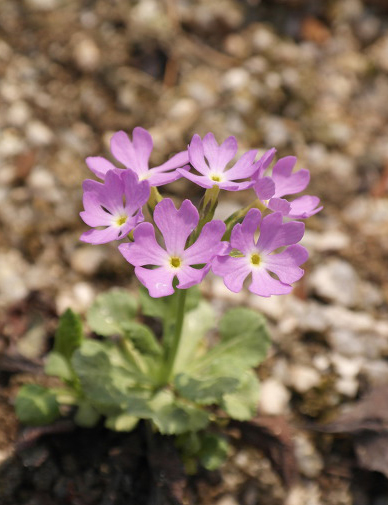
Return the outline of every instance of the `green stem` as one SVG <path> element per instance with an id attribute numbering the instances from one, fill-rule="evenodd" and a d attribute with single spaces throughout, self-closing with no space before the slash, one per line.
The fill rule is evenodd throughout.
<path id="1" fill-rule="evenodd" d="M 178 354 L 184 320 L 186 295 L 187 289 L 179 289 L 178 292 L 178 301 L 177 306 L 175 327 L 174 334 L 170 349 L 168 354 L 163 376 L 163 382 L 168 383 L 174 370 L 175 361 Z"/>
<path id="2" fill-rule="evenodd" d="M 258 208 L 262 213 L 267 209 L 258 198 L 255 201 L 246 207 L 236 212 L 227 218 L 225 222 L 226 226 L 226 230 L 224 235 L 222 239 L 225 240 L 229 240 L 230 238 L 231 232 L 235 224 L 237 224 L 240 220 L 244 218 L 250 209 L 254 208 Z"/>

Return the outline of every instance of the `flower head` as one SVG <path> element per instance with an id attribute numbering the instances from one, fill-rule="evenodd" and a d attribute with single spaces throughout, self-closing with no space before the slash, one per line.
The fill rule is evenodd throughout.
<path id="1" fill-rule="evenodd" d="M 225 230 L 225 224 L 221 221 L 212 221 L 204 225 L 201 233 L 195 243 L 185 249 L 188 237 L 197 226 L 199 219 L 198 211 L 189 200 L 184 200 L 179 210 L 176 209 L 171 199 L 165 199 L 156 205 L 153 218 L 164 239 L 165 249 L 156 242 L 154 226 L 150 223 L 143 223 L 136 227 L 134 234 L 134 242 L 119 245 L 119 250 L 127 261 L 135 266 L 135 273 L 137 277 L 147 288 L 152 297 L 159 297 L 171 295 L 174 291 L 173 280 L 176 276 L 179 282 L 178 289 L 186 289 L 201 282 L 210 269 L 210 261 L 224 249 L 224 243 L 220 241 Z M 192 268 L 202 264 L 206 264 L 201 268 Z M 145 268 L 147 266 L 157 266 L 153 269 Z"/>
<path id="2" fill-rule="evenodd" d="M 210 188 L 216 185 L 225 190 L 234 191 L 246 189 L 253 186 L 254 181 L 240 181 L 250 177 L 257 171 L 259 162 L 254 162 L 255 158 L 257 154 L 257 150 L 252 150 L 245 153 L 235 164 L 232 168 L 226 170 L 227 165 L 235 156 L 237 152 L 237 142 L 234 136 L 229 137 L 219 146 L 212 133 L 208 133 L 202 140 L 198 134 L 194 135 L 188 149 L 190 162 L 200 175 L 194 174 L 188 171 L 178 170 L 183 176 L 202 187 L 206 188 Z"/>
<path id="3" fill-rule="evenodd" d="M 82 241 L 94 244 L 100 244 L 123 238 L 140 222 L 144 219 L 141 208 L 148 200 L 150 192 L 148 181 L 139 181 L 135 173 L 129 170 L 123 171 L 117 169 L 107 172 L 104 184 L 91 180 L 84 181 L 84 194 L 83 199 L 84 211 L 79 214 L 85 223 L 93 227 L 104 227 L 104 229 L 98 229 L 90 230 L 82 234 L 80 238 Z"/>
<path id="4" fill-rule="evenodd" d="M 149 158 L 153 148 L 153 143 L 152 138 L 148 131 L 140 127 L 137 127 L 133 130 L 132 141 L 128 138 L 127 134 L 123 131 L 116 132 L 111 139 L 111 151 L 114 157 L 127 168 L 135 172 L 140 180 L 147 180 L 151 186 L 160 186 L 174 181 L 180 178 L 181 174 L 175 169 L 180 168 L 184 170 L 188 168 L 187 164 L 189 160 L 187 151 L 179 152 L 163 164 L 153 168 L 149 169 Z M 105 179 L 106 173 L 113 169 L 118 169 L 111 162 L 102 157 L 89 157 L 85 160 L 88 166 L 100 179 Z"/>
<path id="5" fill-rule="evenodd" d="M 232 256 L 228 255 L 218 256 L 213 260 L 212 269 L 215 274 L 223 277 L 225 285 L 233 292 L 238 292 L 242 289 L 245 279 L 251 274 L 252 279 L 249 289 L 252 293 L 266 297 L 289 293 L 292 289 L 291 283 L 300 279 L 305 271 L 298 267 L 308 259 L 308 252 L 303 246 L 295 245 L 302 237 L 304 232 L 304 224 L 300 222 L 289 222 L 283 224 L 281 212 L 277 212 L 262 218 L 261 212 L 257 209 L 251 209 L 247 214 L 243 222 L 235 226 L 232 231 L 231 238 Z M 273 253 L 277 248 L 288 246 L 280 253 Z M 254 236 L 259 227 L 260 231 L 259 237 L 256 242 Z M 278 279 L 271 276 L 269 272 L 276 275 Z M 233 250 L 237 250 L 237 254 L 233 254 Z"/>
<path id="6" fill-rule="evenodd" d="M 297 219 L 310 217 L 320 211 L 323 207 L 318 205 L 320 201 L 318 197 L 307 195 L 297 198 L 290 202 L 282 197 L 298 193 L 306 188 L 309 183 L 310 177 L 309 171 L 305 169 L 292 173 L 294 167 L 296 163 L 296 157 L 290 156 L 279 159 L 274 166 L 270 177 L 264 177 L 265 170 L 269 165 L 272 160 L 273 156 L 269 155 L 273 150 L 269 150 L 264 156 L 268 155 L 264 164 L 260 168 L 252 178 L 256 181 L 254 189 L 259 199 L 271 210 L 281 212 L 282 215 Z"/>

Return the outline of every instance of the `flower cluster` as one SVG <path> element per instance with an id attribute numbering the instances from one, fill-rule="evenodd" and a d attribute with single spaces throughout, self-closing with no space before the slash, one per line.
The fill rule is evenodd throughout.
<path id="1" fill-rule="evenodd" d="M 300 267 L 309 257 L 304 246 L 297 245 L 304 233 L 304 223 L 292 220 L 307 218 L 321 210 L 318 197 L 305 195 L 290 201 L 283 197 L 305 190 L 309 182 L 309 171 L 304 169 L 292 173 L 297 159 L 291 156 L 278 159 L 269 175 L 268 170 L 276 151 L 272 148 L 256 161 L 257 151 L 251 150 L 242 155 L 230 169 L 228 165 L 237 155 L 237 140 L 230 136 L 220 146 L 211 132 L 202 139 L 199 135 L 194 135 L 188 149 L 177 154 L 161 165 L 149 169 L 149 160 L 153 147 L 152 137 L 145 129 L 138 127 L 133 130 L 132 142 L 123 131 L 115 133 L 111 140 L 111 153 L 125 168 L 118 168 L 103 157 L 89 157 L 86 161 L 88 166 L 103 183 L 87 179 L 84 183 L 84 211 L 80 214 L 85 223 L 94 228 L 81 235 L 81 240 L 94 244 L 99 244 L 128 237 L 130 241 L 119 245 L 119 250 L 126 260 L 135 267 L 135 274 L 141 283 L 146 286 L 152 298 L 171 295 L 175 288 L 186 289 L 201 282 L 210 270 L 223 278 L 226 286 L 233 292 L 240 292 L 246 278 L 251 276 L 250 291 L 264 297 L 289 293 L 292 288 L 291 284 L 301 278 L 304 272 Z M 176 181 L 181 176 L 207 189 L 199 211 L 188 199 L 177 209 L 171 199 L 163 199 L 155 187 Z M 219 190 L 238 191 L 253 188 L 257 197 L 251 205 L 232 215 L 224 222 L 213 218 Z M 154 224 L 144 221 L 142 207 L 147 204 L 164 246 L 157 241 Z"/>

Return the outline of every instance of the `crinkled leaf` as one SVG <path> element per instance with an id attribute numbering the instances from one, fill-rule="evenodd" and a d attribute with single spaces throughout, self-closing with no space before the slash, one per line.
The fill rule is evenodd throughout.
<path id="1" fill-rule="evenodd" d="M 45 365 L 44 370 L 47 375 L 54 376 L 58 377 L 66 381 L 70 381 L 74 378 L 70 363 L 63 355 L 57 352 L 53 351 L 47 357 Z"/>
<path id="2" fill-rule="evenodd" d="M 240 377 L 241 373 L 249 369 L 258 365 L 265 358 L 270 345 L 270 340 L 264 317 L 252 310 L 245 308 L 234 308 L 227 312 L 220 321 L 219 330 L 222 338 L 220 342 L 211 349 L 203 356 L 194 361 L 188 367 L 187 373 L 196 377 L 201 377 L 223 376 Z"/>
<path id="3" fill-rule="evenodd" d="M 74 418 L 75 423 L 80 426 L 85 427 L 94 427 L 98 422 L 101 416 L 99 412 L 88 402 L 81 402 L 78 407 L 77 411 Z"/>
<path id="4" fill-rule="evenodd" d="M 210 433 L 206 433 L 202 436 L 201 443 L 201 448 L 198 454 L 199 459 L 201 463 L 207 470 L 211 471 L 215 470 L 221 466 L 225 461 L 228 455 L 229 445 L 227 441 L 223 436 L 215 434 Z"/>
<path id="5" fill-rule="evenodd" d="M 83 340 L 83 334 L 82 323 L 79 315 L 74 313 L 71 309 L 67 309 L 60 318 L 58 327 L 55 333 L 54 348 L 55 352 L 60 354 L 69 360 L 74 352 L 81 344 Z"/>
<path id="6" fill-rule="evenodd" d="M 187 363 L 191 362 L 196 354 L 199 346 L 203 342 L 203 338 L 209 330 L 215 326 L 215 318 L 214 311 L 211 305 L 204 301 L 200 301 L 196 308 L 186 314 L 182 331 L 181 342 L 175 364 L 174 369 L 175 373 L 185 370 Z"/>
<path id="7" fill-rule="evenodd" d="M 179 434 L 190 431 L 197 431 L 204 428 L 209 422 L 209 416 L 207 412 L 197 407 L 183 402 L 175 398 L 173 394 L 169 391 L 161 391 L 151 400 L 150 405 L 152 412 L 152 419 L 155 424 L 161 433 L 168 435 Z"/>
<path id="8" fill-rule="evenodd" d="M 236 377 L 220 376 L 222 377 L 213 376 L 202 378 L 197 378 L 191 377 L 183 373 L 176 375 L 174 381 L 174 385 L 181 396 L 182 396 L 191 401 L 201 404 L 207 405 L 220 402 L 224 394 L 235 391 L 239 385 L 239 381 Z"/>
<path id="9" fill-rule="evenodd" d="M 162 354 L 162 349 L 159 343 L 156 339 L 155 336 L 149 327 L 134 321 L 126 321 L 122 323 L 122 328 L 124 335 L 124 337 L 131 340 L 134 346 L 140 353 L 144 355 L 159 356 Z"/>
<path id="10" fill-rule="evenodd" d="M 177 306 L 179 290 L 176 290 L 174 294 L 167 297 L 155 298 L 151 297 L 145 288 L 141 287 L 139 291 L 141 308 L 143 315 L 158 318 L 165 320 L 170 319 L 175 314 Z M 200 289 L 196 286 L 194 286 L 187 291 L 187 294 L 185 306 L 185 311 L 188 312 L 196 308 L 200 302 L 201 296 Z"/>
<path id="11" fill-rule="evenodd" d="M 76 373 L 79 378 L 82 389 L 89 401 L 101 412 L 106 412 L 107 407 L 110 413 L 112 408 L 122 409 L 128 406 L 131 397 L 131 401 L 136 403 L 145 404 L 148 392 L 138 388 L 138 384 L 147 380 L 141 375 L 136 367 L 124 359 L 117 348 L 109 342 L 99 342 L 91 340 L 86 342 L 74 354 L 72 360 L 73 367 Z"/>
<path id="12" fill-rule="evenodd" d="M 242 378 L 241 382 L 236 391 L 224 395 L 221 405 L 224 410 L 234 419 L 241 421 L 249 420 L 256 415 L 260 392 L 260 385 L 255 373 L 252 371 L 247 371 Z"/>
<path id="13" fill-rule="evenodd" d="M 112 416 L 107 418 L 105 422 L 105 426 L 109 429 L 122 432 L 123 431 L 128 432 L 133 430 L 137 425 L 139 421 L 139 418 L 125 413 L 124 414 L 120 414 L 116 416 Z"/>
<path id="14" fill-rule="evenodd" d="M 87 316 L 87 321 L 91 329 L 101 336 L 110 336 L 116 334 L 123 334 L 123 323 L 131 322 L 136 315 L 138 305 L 136 299 L 123 289 L 114 289 L 104 293 L 100 294 L 88 311 Z"/>
<path id="15" fill-rule="evenodd" d="M 25 385 L 20 389 L 16 398 L 15 407 L 17 416 L 22 423 L 29 425 L 41 425 L 50 424 L 60 416 L 60 412 L 55 393 L 49 389 L 35 384 L 31 384 L 29 385 Z"/>

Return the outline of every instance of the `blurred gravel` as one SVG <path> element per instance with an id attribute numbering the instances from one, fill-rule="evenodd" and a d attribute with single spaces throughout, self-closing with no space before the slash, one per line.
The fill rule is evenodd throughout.
<path id="1" fill-rule="evenodd" d="M 108 154 L 109 138 L 114 131 L 142 126 L 150 130 L 155 140 L 155 164 L 185 147 L 194 132 L 202 134 L 212 130 L 220 141 L 231 133 L 238 138 L 240 149 L 277 147 L 279 155 L 297 154 L 299 166 L 311 169 L 310 193 L 319 195 L 326 209 L 308 221 L 304 244 L 311 252 L 305 276 L 291 295 L 282 298 L 260 299 L 247 293 L 236 296 L 227 291 L 219 279 L 208 277 L 203 291 L 216 299 L 217 307 L 245 303 L 268 316 L 274 340 L 272 354 L 260 371 L 263 383 L 260 411 L 272 415 L 285 415 L 293 422 L 304 419 L 324 421 L 373 385 L 388 382 L 388 130 L 388 9 L 383 1 L 339 0 L 335 2 L 235 0 L 153 0 L 131 1 L 22 0 L 17 2 L 0 2 L 0 309 L 3 313 L 36 291 L 52 298 L 59 314 L 69 306 L 85 312 L 98 291 L 114 285 L 133 286 L 131 272 L 114 245 L 91 247 L 77 241 L 85 226 L 77 215 L 81 209 L 81 181 L 91 175 L 84 162 L 86 155 Z M 323 505 L 388 503 L 388 491 L 377 497 L 350 489 L 350 477 L 336 477 L 326 470 L 333 461 L 328 445 L 297 428 L 295 447 L 301 481 L 287 496 L 274 479 L 269 468 L 249 477 L 246 462 L 241 475 L 231 463 L 223 470 L 224 488 L 211 497 L 217 505 L 286 503 Z M 248 203 L 252 194 L 222 194 L 219 215 L 228 215 L 240 205 Z M 171 196 L 200 198 L 200 191 L 185 180 L 167 188 Z M 37 329 L 18 348 L 28 354 L 41 335 Z M 352 501 L 357 495 L 367 496 L 367 501 Z"/>

